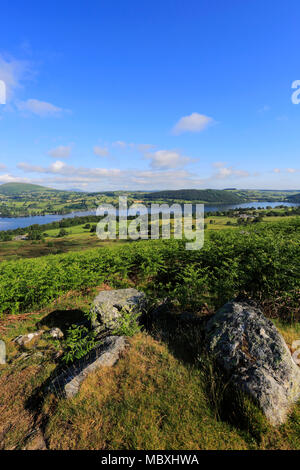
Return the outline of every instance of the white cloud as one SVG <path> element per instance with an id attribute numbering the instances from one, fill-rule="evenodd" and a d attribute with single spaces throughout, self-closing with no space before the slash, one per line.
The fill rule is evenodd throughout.
<path id="1" fill-rule="evenodd" d="M 155 145 L 149 144 L 135 144 L 135 146 L 139 152 L 143 153 L 151 149 L 155 148 Z"/>
<path id="2" fill-rule="evenodd" d="M 296 168 L 288 168 L 284 169 L 276 168 L 272 170 L 274 171 L 273 172 L 278 174 L 281 173 L 281 174 L 285 173 L 294 174 L 299 172 L 300 170 Z"/>
<path id="3" fill-rule="evenodd" d="M 71 146 L 65 146 L 61 145 L 49 151 L 48 153 L 51 157 L 56 158 L 67 158 L 70 156 L 71 152 Z"/>
<path id="4" fill-rule="evenodd" d="M 215 121 L 212 118 L 195 112 L 190 115 L 182 117 L 176 124 L 173 128 L 172 132 L 176 135 L 186 132 L 190 132 L 197 133 L 202 131 Z"/>
<path id="5" fill-rule="evenodd" d="M 6 58 L 2 55 L 0 55 L 0 79 L 5 83 L 6 91 L 6 102 L 8 103 L 13 97 L 16 90 L 22 86 L 22 82 L 31 76 L 32 72 L 30 71 L 30 67 L 28 62 L 14 59 L 15 58 Z"/>
<path id="6" fill-rule="evenodd" d="M 226 166 L 226 164 L 222 162 L 217 162 L 212 165 L 218 170 L 215 173 L 214 177 L 220 179 L 225 179 L 233 176 L 242 177 L 242 178 L 251 176 L 249 172 L 244 170 L 235 169 L 231 166 Z"/>
<path id="7" fill-rule="evenodd" d="M 215 162 L 213 163 L 213 167 L 217 168 L 221 168 L 227 165 L 225 164 L 227 163 L 223 162 L 219 161 L 221 162 Z"/>
<path id="8" fill-rule="evenodd" d="M 6 165 L 5 164 L 1 164 L 0 162 L 0 170 L 4 170 L 6 167 Z"/>
<path id="9" fill-rule="evenodd" d="M 31 113 L 40 116 L 40 117 L 57 116 L 61 115 L 65 110 L 54 105 L 48 102 L 41 101 L 36 99 L 29 99 L 26 101 L 19 102 L 18 101 L 17 106 L 20 111 Z"/>
<path id="10" fill-rule="evenodd" d="M 136 150 L 142 153 L 144 153 L 150 150 L 155 148 L 156 146 L 152 144 L 144 144 L 130 143 L 123 141 L 114 141 L 116 142 L 112 142 L 111 146 L 116 148 L 123 149 L 131 149 Z"/>
<path id="11" fill-rule="evenodd" d="M 96 180 L 100 177 L 109 177 L 114 175 L 121 174 L 121 170 L 117 169 L 93 168 L 75 167 L 71 165 L 67 165 L 64 161 L 57 160 L 48 167 L 43 167 L 22 162 L 16 166 L 26 172 L 35 173 L 53 174 L 68 175 L 71 177 L 81 177 L 88 178 L 92 180 Z"/>
<path id="12" fill-rule="evenodd" d="M 109 151 L 108 151 L 107 147 L 94 146 L 93 150 L 95 155 L 102 157 L 107 157 L 109 155 Z"/>
<path id="13" fill-rule="evenodd" d="M 21 182 L 29 182 L 30 180 L 26 178 L 22 178 L 16 177 L 12 175 L 8 174 L 0 174 L 0 183 L 5 184 L 3 183 Z"/>
<path id="14" fill-rule="evenodd" d="M 287 170 L 285 170 L 289 173 L 293 173 L 292 174 L 297 172 L 298 170 L 294 168 L 287 168 Z"/>
<path id="15" fill-rule="evenodd" d="M 13 110 L 15 105 L 18 110 L 25 113 L 29 113 L 44 117 L 47 116 L 58 116 L 64 112 L 69 112 L 48 102 L 42 101 L 35 99 L 28 99 L 24 101 L 16 102 L 16 91 L 24 86 L 24 82 L 33 78 L 35 73 L 30 62 L 22 60 L 19 60 L 7 55 L 0 54 L 0 80 L 4 82 L 6 93 L 6 104 L 10 104 L 3 109 L 8 110 Z"/>
<path id="16" fill-rule="evenodd" d="M 174 169 L 182 166 L 189 162 L 190 162 L 190 158 L 182 156 L 179 152 L 175 151 L 165 150 L 158 150 L 157 152 L 151 153 L 146 154 L 145 157 L 150 160 L 150 164 L 151 168 L 156 169 Z"/>
<path id="17" fill-rule="evenodd" d="M 65 187 L 74 187 L 74 184 L 85 184 L 91 190 L 104 190 L 125 188 L 138 189 L 151 189 L 171 187 L 178 188 L 185 186 L 188 187 L 194 187 L 201 184 L 203 181 L 196 176 L 185 170 L 181 169 L 176 170 L 172 169 L 161 171 L 155 169 L 151 170 L 147 170 L 127 169 L 123 170 L 116 168 L 107 169 L 105 168 L 93 168 L 75 167 L 67 164 L 61 161 L 57 161 L 47 167 L 43 167 L 23 162 L 18 164 L 18 168 L 28 173 L 35 173 L 44 174 L 48 176 L 30 181 L 40 184 L 49 184 L 59 185 Z M 49 175 L 53 175 L 52 179 Z"/>
<path id="18" fill-rule="evenodd" d="M 25 162 L 22 162 L 17 165 L 18 168 L 26 172 L 37 173 L 62 173 L 68 168 L 73 168 L 63 162 L 59 160 L 57 160 L 48 167 L 42 167 L 37 165 L 33 165 Z"/>
<path id="19" fill-rule="evenodd" d="M 50 167 L 50 169 L 54 172 L 60 172 L 65 168 L 68 166 L 63 162 L 61 161 L 57 161 L 53 163 Z"/>
<path id="20" fill-rule="evenodd" d="M 75 167 L 58 160 L 48 166 L 44 167 L 27 163 L 19 163 L 18 168 L 27 173 L 37 174 L 41 177 L 34 178 L 31 174 L 29 180 L 9 175 L 0 175 L 0 182 L 23 181 L 66 189 L 75 187 L 84 187 L 89 191 L 98 191 L 126 189 L 131 190 L 175 189 L 186 188 L 207 188 L 211 187 L 221 189 L 228 185 L 236 187 L 244 187 L 242 180 L 247 181 L 247 187 L 259 188 L 265 185 L 266 189 L 285 189 L 298 187 L 298 173 L 290 173 L 286 170 L 282 170 L 282 174 L 277 175 L 266 184 L 266 174 L 259 174 L 235 168 L 224 163 L 218 162 L 214 165 L 215 169 L 210 175 L 200 175 L 183 168 L 156 168 L 141 170 L 142 169 L 97 168 Z"/>

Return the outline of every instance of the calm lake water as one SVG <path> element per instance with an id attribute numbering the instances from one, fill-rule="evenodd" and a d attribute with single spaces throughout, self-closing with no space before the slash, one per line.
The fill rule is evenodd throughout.
<path id="1" fill-rule="evenodd" d="M 46 224 L 51 222 L 58 221 L 64 218 L 70 218 L 78 216 L 94 215 L 96 211 L 87 211 L 83 212 L 74 212 L 69 214 L 63 215 L 50 215 L 52 214 L 41 216 L 24 217 L 10 218 L 0 218 L 0 231 L 7 230 L 11 230 L 19 228 L 23 228 L 35 224 Z M 250 207 L 259 208 L 257 207 L 265 208 L 269 206 L 273 208 L 279 205 L 283 205 L 289 207 L 295 206 L 299 206 L 300 204 L 287 203 L 281 202 L 250 202 L 252 203 L 232 204 L 205 204 L 205 212 L 212 212 L 223 211 L 231 209 L 244 208 Z"/>

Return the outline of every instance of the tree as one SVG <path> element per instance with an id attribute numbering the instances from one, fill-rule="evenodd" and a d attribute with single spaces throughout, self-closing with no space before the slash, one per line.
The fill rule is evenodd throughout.
<path id="1" fill-rule="evenodd" d="M 61 228 L 57 236 L 59 238 L 66 236 L 68 233 L 64 228 Z"/>

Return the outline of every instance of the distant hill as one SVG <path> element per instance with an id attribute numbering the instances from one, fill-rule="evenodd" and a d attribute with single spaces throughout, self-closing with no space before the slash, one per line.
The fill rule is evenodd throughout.
<path id="1" fill-rule="evenodd" d="M 245 198 L 235 193 L 228 190 L 216 190 L 208 189 L 204 190 L 188 189 L 183 189 L 181 190 L 168 190 L 149 193 L 144 195 L 144 199 L 150 199 L 165 200 L 167 199 L 172 200 L 195 201 L 199 201 L 207 203 L 226 203 L 230 204 L 239 203 L 245 202 Z"/>
<path id="2" fill-rule="evenodd" d="M 300 192 L 299 194 L 295 194 L 290 196 L 287 196 L 286 199 L 288 202 L 295 203 L 300 203 Z"/>
<path id="3" fill-rule="evenodd" d="M 9 195 L 17 195 L 22 194 L 28 192 L 29 193 L 35 192 L 39 193 L 44 192 L 53 192 L 57 191 L 57 190 L 42 186 L 33 184 L 21 183 L 6 183 L 1 185 L 0 186 L 0 194 Z"/>
<path id="4" fill-rule="evenodd" d="M 71 188 L 66 191 L 73 192 L 75 192 L 83 193 L 87 192 L 79 188 Z"/>

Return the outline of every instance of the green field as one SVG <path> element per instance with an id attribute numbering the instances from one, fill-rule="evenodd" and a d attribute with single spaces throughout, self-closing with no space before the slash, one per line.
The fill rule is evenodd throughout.
<path id="1" fill-rule="evenodd" d="M 276 324 L 291 349 L 294 340 L 299 339 L 300 239 L 300 219 L 287 217 L 281 221 L 277 217 L 275 222 L 261 223 L 237 229 L 215 230 L 215 226 L 225 227 L 227 220 L 220 220 L 208 230 L 203 250 L 186 251 L 184 241 L 176 240 L 141 241 L 124 244 L 112 243 L 100 248 L 0 263 L 0 303 L 1 307 L 0 332 L 7 345 L 8 363 L 0 369 L 2 417 L 0 421 L 0 445 L 2 449 L 37 449 L 42 435 L 49 449 L 251 449 L 300 449 L 300 405 L 296 405 L 286 423 L 275 429 L 266 420 L 259 409 L 247 398 L 227 392 L 227 387 L 207 360 L 203 350 L 200 331 L 196 327 L 184 328 L 178 319 L 178 312 L 191 312 L 204 318 L 240 293 L 260 302 L 265 312 Z M 158 316 L 150 326 L 145 323 L 142 331 L 130 338 L 130 348 L 113 369 L 101 369 L 90 375 L 75 398 L 68 400 L 47 391 L 46 383 L 60 368 L 61 346 L 46 335 L 52 326 L 59 326 L 67 336 L 70 325 L 83 320 L 99 290 L 135 286 L 147 293 L 153 303 L 168 297 L 171 320 L 166 324 L 164 317 Z M 40 329 L 44 330 L 43 338 L 23 349 L 12 341 L 17 335 Z M 65 238 L 88 237 L 92 234 L 81 234 L 82 227 L 78 226 Z"/>
<path id="2" fill-rule="evenodd" d="M 87 223 L 65 227 L 67 233 L 62 237 L 58 237 L 61 228 L 47 229 L 43 230 L 43 226 L 40 226 L 41 232 L 44 234 L 42 240 L 0 241 L 0 261 L 43 256 L 49 254 L 57 254 L 84 250 L 96 247 L 113 246 L 127 242 L 118 240 L 104 241 L 99 240 L 95 232 L 91 234 L 90 227 L 97 225 L 93 222 L 89 222 L 89 228 L 85 228 Z M 228 229 L 235 230 L 241 227 L 238 223 L 238 218 L 233 216 L 216 216 L 205 217 L 205 229 L 207 232 Z M 286 220 L 293 220 L 299 216 L 292 216 L 282 215 L 287 211 L 284 209 L 279 209 L 275 210 L 282 216 L 266 216 L 269 210 L 262 210 L 255 212 L 264 216 L 261 223 L 269 224 L 273 222 L 278 222 Z M 171 220 L 171 227 L 173 224 L 173 220 Z M 25 234 L 27 229 L 24 229 Z"/>
<path id="3" fill-rule="evenodd" d="M 205 242 L 202 250 L 190 251 L 185 249 L 185 240 L 115 240 L 101 241 L 92 230 L 98 221 L 93 217 L 64 220 L 43 226 L 35 226 L 7 233 L 10 240 L 0 242 L 0 334 L 7 346 L 8 363 L 0 368 L 0 406 L 4 404 L 0 424 L 0 449 L 38 449 L 42 435 L 48 449 L 247 449 L 300 449 L 300 405 L 296 405 L 285 424 L 274 430 L 256 406 L 246 397 L 227 390 L 227 385 L 206 357 L 201 340 L 201 332 L 197 327 L 183 328 L 177 313 L 188 312 L 204 318 L 213 313 L 226 302 L 240 294 L 260 302 L 265 314 L 276 324 L 291 349 L 294 341 L 299 339 L 300 245 L 300 219 L 298 209 L 278 208 L 274 210 L 246 210 L 205 215 Z M 135 331 L 130 338 L 130 348 L 113 369 L 102 369 L 89 376 L 74 399 L 67 400 L 46 390 L 47 382 L 66 364 L 62 361 L 68 350 L 67 342 L 57 343 L 46 334 L 52 326 L 59 326 L 69 339 L 71 325 L 85 320 L 94 296 L 102 289 L 134 287 L 145 292 L 154 305 L 168 298 L 170 320 L 158 317 L 153 323 L 145 321 L 140 332 Z M 45 332 L 42 338 L 26 347 L 19 347 L 13 340 L 16 336 L 41 329 Z M 58 193 L 51 196 L 52 203 L 63 210 L 83 197 L 75 193 L 70 200 L 64 202 Z M 12 198 L 14 210 L 21 211 L 30 205 L 27 194 L 25 204 L 17 195 Z M 44 210 L 48 205 L 46 192 L 41 188 L 36 210 Z M 107 201 L 116 201 L 116 194 L 102 196 Z M 19 235 L 26 235 L 31 239 L 13 240 Z"/>
<path id="4" fill-rule="evenodd" d="M 248 203 L 260 201 L 269 201 L 278 202 L 287 201 L 294 196 L 296 201 L 300 191 L 269 191 L 247 190 L 213 190 L 209 189 L 201 190 L 189 189 L 185 190 L 165 191 L 156 192 L 128 191 L 101 192 L 95 193 L 57 190 L 36 185 L 20 183 L 8 183 L 0 185 L 0 216 L 5 217 L 14 217 L 50 214 L 65 214 L 77 211 L 82 211 L 95 210 L 99 204 L 106 203 L 112 204 L 116 206 L 120 195 L 127 196 L 129 205 L 135 202 L 139 202 L 149 205 L 152 203 L 172 203 L 176 202 L 181 203 L 189 202 L 198 203 L 214 203 L 221 204 Z"/>

